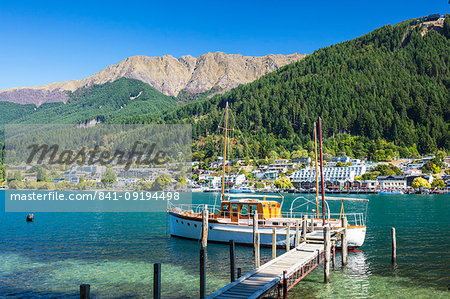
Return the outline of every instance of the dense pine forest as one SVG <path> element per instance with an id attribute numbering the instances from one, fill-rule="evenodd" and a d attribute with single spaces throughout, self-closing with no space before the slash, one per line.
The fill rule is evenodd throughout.
<path id="1" fill-rule="evenodd" d="M 194 124 L 194 138 L 199 140 L 206 139 L 197 147 L 208 155 L 208 134 L 219 133 L 218 128 L 226 101 L 234 113 L 238 128 L 242 129 L 250 145 L 250 151 L 260 158 L 272 151 L 293 151 L 301 147 L 307 147 L 312 137 L 313 123 L 321 116 L 323 120 L 323 135 L 331 140 L 325 143 L 336 151 L 343 151 L 355 156 L 364 156 L 378 150 L 392 150 L 394 154 L 408 156 L 420 153 L 432 153 L 441 148 L 448 150 L 450 146 L 448 129 L 449 119 L 450 52 L 449 31 L 449 18 L 447 14 L 444 31 L 439 32 L 432 30 L 422 37 L 422 25 L 412 28 L 409 20 L 393 26 L 388 25 L 356 39 L 318 50 L 303 60 L 271 73 L 252 83 L 242 86 L 222 95 L 192 103 L 167 112 L 163 117 L 147 115 L 122 119 L 127 122 L 185 122 Z"/>
<path id="2" fill-rule="evenodd" d="M 377 161 L 387 161 L 396 157 L 411 157 L 435 152 L 439 149 L 450 150 L 450 139 L 448 128 L 450 117 L 449 102 L 450 70 L 450 16 L 446 15 L 444 27 L 425 32 L 424 25 L 412 26 L 409 20 L 393 26 L 387 25 L 358 38 L 318 50 L 299 62 L 284 67 L 249 84 L 243 85 L 224 94 L 208 98 L 209 92 L 193 96 L 182 94 L 177 98 L 165 96 L 141 81 L 123 78 L 111 83 L 78 90 L 70 94 L 71 100 L 67 103 L 45 104 L 34 110 L 34 106 L 5 103 L 0 103 L 3 112 L 1 123 L 81 123 L 93 120 L 110 123 L 185 123 L 193 125 L 194 148 L 195 158 L 213 158 L 220 150 L 224 107 L 228 101 L 230 108 L 230 126 L 235 128 L 230 139 L 234 144 L 231 156 L 263 158 L 267 156 L 279 156 L 283 157 L 311 155 L 314 148 L 313 140 L 313 127 L 319 116 L 323 119 L 325 155 L 347 155 L 359 158 L 365 157 Z"/>

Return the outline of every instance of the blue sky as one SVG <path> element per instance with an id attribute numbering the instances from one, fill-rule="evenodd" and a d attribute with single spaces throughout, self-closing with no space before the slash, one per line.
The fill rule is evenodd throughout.
<path id="1" fill-rule="evenodd" d="M 357 37 L 386 24 L 394 24 L 403 20 L 435 13 L 449 13 L 448 0 L 430 1 L 364 1 L 243 1 L 119 1 L 18 1 L 2 1 L 0 12 L 0 89 L 43 84 L 86 77 L 127 57 L 137 55 L 160 56 L 167 54 L 177 57 L 188 54 L 198 56 L 207 52 L 222 51 L 228 53 L 240 53 L 244 55 L 288 54 L 293 52 L 310 53 L 317 49 Z"/>

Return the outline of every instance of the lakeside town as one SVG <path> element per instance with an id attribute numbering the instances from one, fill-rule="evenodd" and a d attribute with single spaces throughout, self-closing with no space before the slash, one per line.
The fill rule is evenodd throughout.
<path id="1" fill-rule="evenodd" d="M 212 160 L 168 164 L 156 167 L 133 167 L 127 170 L 117 166 L 87 165 L 83 166 L 75 165 L 25 165 L 11 166 L 6 169 L 2 188 L 18 189 L 67 190 L 85 190 L 104 189 L 145 191 L 158 190 L 173 190 L 199 192 L 220 192 L 222 185 L 222 174 L 224 163 L 226 172 L 224 177 L 225 187 L 232 192 L 240 193 L 257 192 L 265 192 L 316 193 L 316 173 L 315 162 L 309 157 L 277 158 L 268 158 L 259 160 L 243 159 L 231 159 L 224 162 L 222 157 L 216 157 Z M 325 191 L 329 193 L 382 193 L 392 194 L 415 193 L 428 193 L 447 194 L 450 189 L 450 156 L 446 156 L 442 151 L 435 155 L 414 159 L 399 159 L 388 162 L 374 162 L 346 157 L 329 157 L 324 163 L 323 171 Z"/>

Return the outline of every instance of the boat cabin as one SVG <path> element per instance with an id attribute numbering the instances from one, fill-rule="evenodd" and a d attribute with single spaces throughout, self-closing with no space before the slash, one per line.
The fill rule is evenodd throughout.
<path id="1" fill-rule="evenodd" d="M 240 219 L 253 219 L 253 216 L 256 210 L 258 214 L 258 219 L 281 218 L 281 206 L 279 202 L 271 200 L 244 199 L 235 200 L 223 201 L 221 204 L 220 211 L 216 218 L 229 218 L 233 222 L 239 222 Z"/>

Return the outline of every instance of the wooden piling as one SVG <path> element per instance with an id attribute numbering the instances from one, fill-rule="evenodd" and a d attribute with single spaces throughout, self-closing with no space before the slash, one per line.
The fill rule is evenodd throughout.
<path id="1" fill-rule="evenodd" d="M 314 217 L 312 217 L 311 220 L 311 232 L 314 232 Z"/>
<path id="2" fill-rule="evenodd" d="M 299 220 L 296 220 L 296 226 L 295 241 L 295 247 L 297 248 L 299 245 L 299 240 L 300 242 L 299 237 L 300 237 L 299 234 Z"/>
<path id="3" fill-rule="evenodd" d="M 237 278 L 239 279 L 242 275 L 242 268 L 237 268 Z"/>
<path id="4" fill-rule="evenodd" d="M 307 215 L 305 215 L 303 216 L 302 231 L 302 238 L 303 242 L 306 242 L 307 224 L 307 217 L 308 219 Z"/>
<path id="5" fill-rule="evenodd" d="M 324 227 L 323 235 L 324 237 L 324 247 L 325 251 L 324 266 L 324 282 L 329 284 L 330 280 L 330 265 L 331 245 L 330 230 L 330 226 L 328 225 Z"/>
<path id="6" fill-rule="evenodd" d="M 276 233 L 276 229 L 274 226 L 272 229 L 272 259 L 276 258 L 276 252 L 277 246 L 276 241 L 277 243 L 276 239 L 277 241 Z"/>
<path id="7" fill-rule="evenodd" d="M 206 249 L 207 245 L 208 227 L 208 212 L 207 205 L 205 205 L 203 210 L 202 213 L 202 238 L 201 247 L 204 249 Z"/>
<path id="8" fill-rule="evenodd" d="M 335 258 L 336 260 L 335 256 L 335 252 L 336 250 L 335 245 L 333 242 L 332 249 L 332 266 L 334 271 L 335 269 L 335 263 L 336 265 Z"/>
<path id="9" fill-rule="evenodd" d="M 234 240 L 230 240 L 229 242 L 230 256 L 230 278 L 231 282 L 234 282 L 235 280 L 235 244 Z"/>
<path id="10" fill-rule="evenodd" d="M 206 296 L 206 271 L 205 254 L 205 250 L 206 249 L 202 248 L 200 250 L 200 299 L 204 299 Z"/>
<path id="11" fill-rule="evenodd" d="M 260 266 L 260 243 L 258 227 L 258 214 L 255 210 L 255 212 L 253 216 L 253 242 L 254 252 L 255 264 L 255 268 L 259 268 Z"/>
<path id="12" fill-rule="evenodd" d="M 80 285 L 80 299 L 90 299 L 90 285 L 88 284 L 84 284 Z"/>
<path id="13" fill-rule="evenodd" d="M 287 299 L 288 284 L 287 283 L 287 271 L 283 271 L 283 298 L 286 299 Z"/>
<path id="14" fill-rule="evenodd" d="M 288 223 L 286 226 L 286 250 L 287 252 L 290 251 L 290 227 Z"/>
<path id="15" fill-rule="evenodd" d="M 153 285 L 153 298 L 156 299 L 160 299 L 161 297 L 161 264 L 159 263 L 155 263 L 154 266 Z"/>
<path id="16" fill-rule="evenodd" d="M 395 264 L 396 264 L 396 231 L 394 227 L 391 228 L 392 245 L 392 263 Z"/>
<path id="17" fill-rule="evenodd" d="M 346 266 L 348 261 L 348 248 L 347 231 L 348 221 L 347 223 L 347 219 L 344 215 L 341 220 L 342 221 L 342 225 L 344 229 L 341 235 L 342 256 L 342 266 Z"/>

